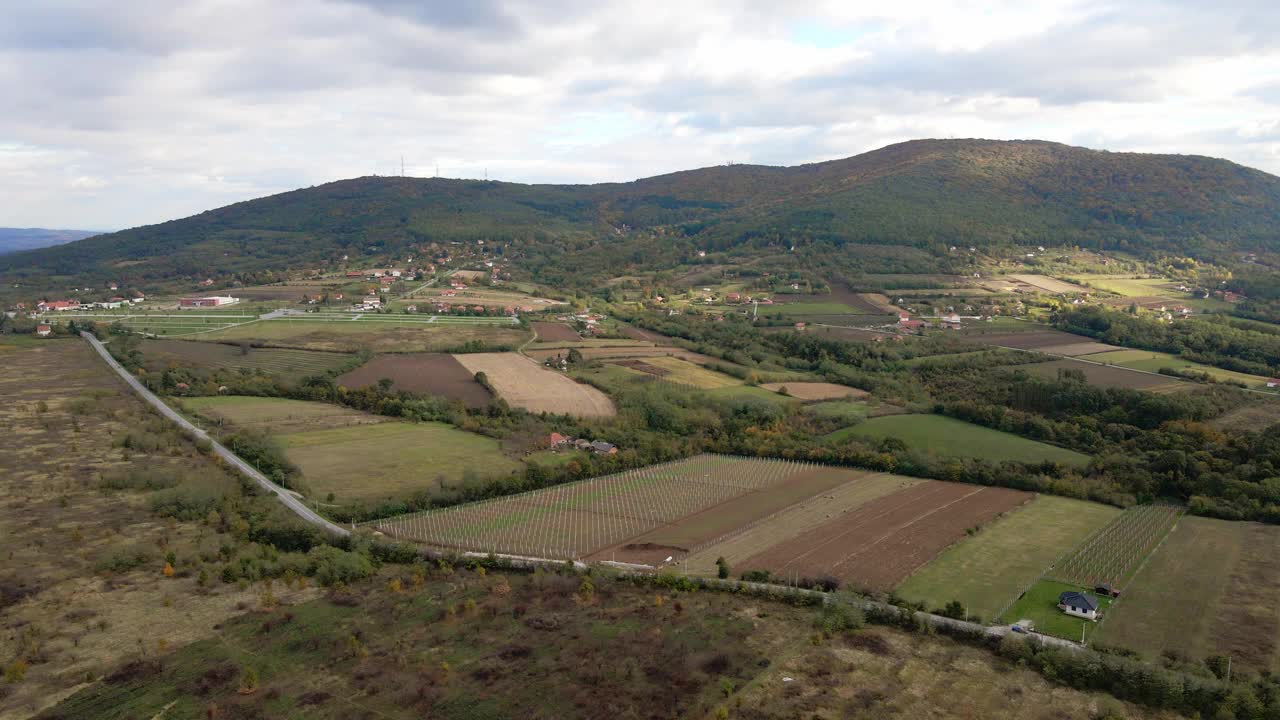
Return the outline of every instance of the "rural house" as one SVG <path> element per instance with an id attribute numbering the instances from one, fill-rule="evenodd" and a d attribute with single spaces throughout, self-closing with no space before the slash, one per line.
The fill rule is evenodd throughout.
<path id="1" fill-rule="evenodd" d="M 36 326 L 36 334 L 41 337 L 47 337 L 51 332 L 51 326 L 44 324 L 40 324 Z"/>
<path id="2" fill-rule="evenodd" d="M 1098 613 L 1098 601 L 1086 593 L 1075 591 L 1066 591 L 1060 594 L 1058 606 L 1064 613 L 1093 621 L 1097 621 Z"/>
<path id="3" fill-rule="evenodd" d="M 1267 380 L 1266 385 L 1267 388 L 1275 388 L 1280 387 L 1280 378 L 1273 378 Z"/>

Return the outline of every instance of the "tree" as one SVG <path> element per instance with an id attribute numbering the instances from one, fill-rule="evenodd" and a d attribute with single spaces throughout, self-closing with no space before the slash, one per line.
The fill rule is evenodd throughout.
<path id="1" fill-rule="evenodd" d="M 721 555 L 715 562 L 718 568 L 717 573 L 718 578 L 723 579 L 729 578 L 730 574 L 730 568 L 725 558 Z"/>
<path id="2" fill-rule="evenodd" d="M 251 666 L 246 666 L 242 673 L 240 689 L 240 694 L 251 694 L 257 690 L 259 682 L 259 675 L 255 668 Z"/>

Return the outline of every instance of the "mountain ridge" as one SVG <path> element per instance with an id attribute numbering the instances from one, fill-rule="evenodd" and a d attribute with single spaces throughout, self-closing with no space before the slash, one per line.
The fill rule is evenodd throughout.
<path id="1" fill-rule="evenodd" d="M 370 176 L 341 180 L 233 204 L 184 218 L 0 258 L 0 273 L 21 275 L 47 265 L 59 274 L 109 275 L 124 262 L 142 282 L 202 272 L 230 273 L 291 268 L 335 261 L 345 254 L 393 254 L 423 242 L 489 240 L 543 243 L 582 253 L 626 231 L 633 245 L 639 232 L 678 237 L 691 247 L 726 250 L 756 242 L 825 242 L 838 249 L 862 245 L 905 246 L 937 253 L 948 245 L 998 246 L 1070 244 L 1148 254 L 1168 253 L 1207 257 L 1235 251 L 1275 252 L 1280 245 L 1280 178 L 1229 161 L 1194 155 L 1161 155 L 1093 150 L 1039 140 L 910 140 L 842 159 L 792 166 L 736 165 L 698 168 L 620 183 L 578 184 L 525 184 L 483 180 Z"/>

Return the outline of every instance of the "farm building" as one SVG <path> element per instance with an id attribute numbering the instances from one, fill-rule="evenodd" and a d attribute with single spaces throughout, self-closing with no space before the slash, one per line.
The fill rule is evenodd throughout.
<path id="1" fill-rule="evenodd" d="M 216 307 L 234 304 L 240 301 L 238 298 L 227 296 L 210 296 L 206 297 L 184 297 L 179 299 L 179 308 L 193 308 Z"/>
<path id="2" fill-rule="evenodd" d="M 51 334 L 51 326 L 45 324 L 41 324 L 36 326 L 36 334 L 41 337 L 45 337 Z"/>
<path id="3" fill-rule="evenodd" d="M 1280 378 L 1274 378 L 1267 380 L 1266 385 L 1267 388 L 1273 388 L 1280 387 Z"/>
<path id="4" fill-rule="evenodd" d="M 60 312 L 64 311 L 77 310 L 81 308 L 81 302 L 73 300 L 41 302 L 36 305 L 36 309 L 40 312 L 56 311 Z"/>
<path id="5" fill-rule="evenodd" d="M 1059 597 L 1058 607 L 1066 614 L 1084 618 L 1096 622 L 1098 615 L 1098 601 L 1086 593 L 1075 591 L 1064 591 Z"/>

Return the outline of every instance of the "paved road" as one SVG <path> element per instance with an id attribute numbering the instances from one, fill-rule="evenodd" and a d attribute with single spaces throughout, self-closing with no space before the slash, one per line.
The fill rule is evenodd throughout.
<path id="1" fill-rule="evenodd" d="M 111 356 L 102 343 L 90 333 L 82 331 L 82 335 L 100 355 L 124 380 L 137 393 L 160 413 L 197 438 L 209 440 L 214 452 L 228 464 L 253 480 L 267 492 L 274 495 L 279 501 L 306 522 L 334 535 L 349 535 L 350 531 L 322 517 L 309 508 L 302 501 L 271 481 L 254 467 L 229 450 L 168 406 L 144 386 Z"/>

